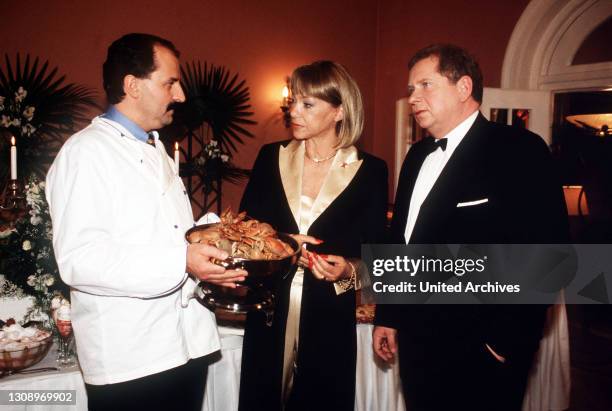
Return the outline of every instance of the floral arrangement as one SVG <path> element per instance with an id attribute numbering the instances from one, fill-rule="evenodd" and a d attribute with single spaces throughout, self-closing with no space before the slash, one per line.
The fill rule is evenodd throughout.
<path id="1" fill-rule="evenodd" d="M 16 220 L 13 225 L 0 230 L 0 254 L 2 258 L 0 262 L 0 297 L 21 297 L 29 295 L 34 296 L 34 304 L 27 313 L 24 322 L 32 320 L 41 321 L 48 326 L 53 325 L 50 317 L 51 303 L 55 296 L 64 299 L 63 295 L 68 295 L 68 287 L 60 280 L 58 267 L 53 253 L 51 221 L 48 208 L 44 195 L 45 183 L 32 176 L 25 187 L 25 193 L 27 205 L 27 213 Z"/>
<path id="2" fill-rule="evenodd" d="M 92 110 L 100 109 L 95 101 L 95 94 L 93 90 L 73 83 L 65 84 L 65 76 L 58 74 L 58 69 L 51 66 L 48 61 L 44 63 L 37 58 L 32 59 L 27 54 L 24 61 L 18 53 L 14 60 L 5 55 L 4 67 L 0 67 L 0 158 L 8 160 L 11 137 L 15 137 L 18 154 L 18 176 L 26 178 L 32 174 L 43 178 L 56 153 L 67 136 L 76 132 L 81 124 L 93 117 Z M 2 166 L 0 170 L 0 186 L 7 180 L 9 168 Z"/>
<path id="3" fill-rule="evenodd" d="M 207 162 L 214 161 L 220 161 L 223 163 L 227 163 L 230 158 L 229 154 L 223 152 L 220 147 L 217 141 L 212 139 L 207 143 L 203 145 L 200 155 L 194 158 L 194 162 L 197 166 L 201 167 L 205 166 Z"/>
<path id="4" fill-rule="evenodd" d="M 14 98 L 7 100 L 5 96 L 0 96 L 0 113 L 2 113 L 0 119 L 0 125 L 5 128 L 13 128 L 21 133 L 19 135 L 30 137 L 37 129 L 33 122 L 35 110 L 33 106 L 24 104 L 24 101 L 27 96 L 27 91 L 22 87 L 18 87 L 14 94 Z"/>
<path id="5" fill-rule="evenodd" d="M 208 193 L 213 189 L 215 182 L 225 180 L 232 183 L 236 183 L 249 176 L 249 171 L 234 166 L 231 161 L 231 153 L 225 152 L 216 139 L 210 139 L 207 143 L 203 143 L 200 153 L 192 159 L 191 169 L 201 176 L 203 184 L 203 190 Z"/>

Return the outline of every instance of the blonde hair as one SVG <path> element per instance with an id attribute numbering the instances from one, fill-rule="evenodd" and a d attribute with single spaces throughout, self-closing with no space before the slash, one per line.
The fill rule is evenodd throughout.
<path id="1" fill-rule="evenodd" d="M 362 97 L 359 89 L 356 83 L 345 68 L 340 64 L 330 61 L 316 61 L 311 64 L 300 66 L 292 73 L 290 81 L 291 90 L 293 95 L 312 96 L 327 102 L 335 107 L 343 106 L 343 119 L 336 123 L 336 134 L 339 138 L 338 147 L 343 148 L 351 146 L 359 139 L 363 130 L 364 117 Z"/>

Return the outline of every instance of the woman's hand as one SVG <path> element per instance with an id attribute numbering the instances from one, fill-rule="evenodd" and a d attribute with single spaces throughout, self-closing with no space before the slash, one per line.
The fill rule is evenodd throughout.
<path id="1" fill-rule="evenodd" d="M 351 267 L 348 262 L 344 257 L 335 255 L 327 255 L 317 254 L 313 252 L 309 252 L 310 262 L 309 267 L 315 277 L 321 280 L 326 281 L 334 282 L 351 276 Z"/>
<path id="2" fill-rule="evenodd" d="M 298 262 L 298 265 L 303 268 L 309 268 L 310 264 L 309 262 L 311 253 L 306 249 L 306 245 L 309 244 L 318 245 L 324 242 L 312 236 L 298 234 L 294 234 L 290 236 L 299 242 L 298 243 L 301 248 L 302 246 L 302 250 L 300 258 Z"/>

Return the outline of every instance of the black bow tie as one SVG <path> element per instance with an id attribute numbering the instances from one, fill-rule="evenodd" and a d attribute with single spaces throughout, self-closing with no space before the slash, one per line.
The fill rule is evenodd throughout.
<path id="1" fill-rule="evenodd" d="M 434 143 L 436 150 L 439 146 L 444 152 L 446 150 L 447 144 L 447 139 L 445 138 L 441 138 L 443 139 L 436 139 L 434 142 Z"/>

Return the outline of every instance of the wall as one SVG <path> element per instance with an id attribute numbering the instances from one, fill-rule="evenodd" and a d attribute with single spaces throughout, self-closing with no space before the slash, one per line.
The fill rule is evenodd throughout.
<path id="1" fill-rule="evenodd" d="M 323 58 L 339 61 L 348 67 L 361 87 L 366 107 L 366 126 L 360 146 L 388 161 L 392 177 L 394 141 L 394 102 L 405 93 L 407 78 L 406 64 L 410 56 L 421 47 L 434 42 L 452 42 L 466 47 L 479 57 L 487 86 L 499 86 L 504 52 L 513 28 L 528 0 L 511 2 L 440 0 L 428 3 L 403 0 L 308 1 L 304 0 L 284 1 L 275 0 L 247 1 L 176 0 L 169 2 L 146 0 L 87 2 L 76 0 L 32 0 L 28 2 L 7 1 L 2 4 L 3 23 L 0 27 L 3 53 L 27 52 L 52 61 L 69 80 L 96 88 L 101 95 L 101 66 L 109 43 L 124 33 L 135 31 L 150 32 L 171 39 L 182 52 L 183 61 L 198 59 L 225 65 L 233 72 L 239 72 L 250 87 L 252 108 L 258 125 L 251 128 L 257 139 L 242 147 L 235 161 L 242 167 L 250 167 L 260 146 L 290 136 L 280 123 L 279 113 L 280 93 L 284 79 L 296 66 Z M 224 189 L 224 205 L 237 206 L 244 187 L 225 184 Z"/>
<path id="2" fill-rule="evenodd" d="M 390 184 L 392 184 L 395 123 L 395 101 L 406 95 L 408 75 L 407 64 L 411 56 L 420 49 L 432 43 L 451 43 L 464 47 L 478 58 L 484 77 L 484 86 L 499 87 L 504 54 L 514 27 L 527 4 L 527 0 L 504 2 L 485 0 L 438 0 L 427 3 L 401 0 L 380 0 L 379 9 L 377 52 L 376 99 L 374 153 L 386 160 L 390 168 Z"/>
<path id="3" fill-rule="evenodd" d="M 172 40 L 181 51 L 183 61 L 198 59 L 224 65 L 246 79 L 251 92 L 251 103 L 258 125 L 250 128 L 257 139 L 242 147 L 236 159 L 239 166 L 250 168 L 261 145 L 267 142 L 288 138 L 289 134 L 282 126 L 278 115 L 284 78 L 297 66 L 319 59 L 333 59 L 347 66 L 362 89 L 366 106 L 366 124 L 363 146 L 369 149 L 372 145 L 374 106 L 376 27 L 376 3 L 368 0 L 353 0 L 348 10 L 345 2 L 296 0 L 288 1 L 242 1 L 176 0 L 169 2 L 150 0 L 109 0 L 97 2 L 70 0 L 32 0 L 27 2 L 2 1 L 3 22 L 0 26 L 1 54 L 29 53 L 51 61 L 70 81 L 96 88 L 102 97 L 101 68 L 108 44 L 126 32 L 150 32 Z M 225 184 L 224 189 L 224 206 L 231 205 L 237 207 L 244 187 Z"/>

